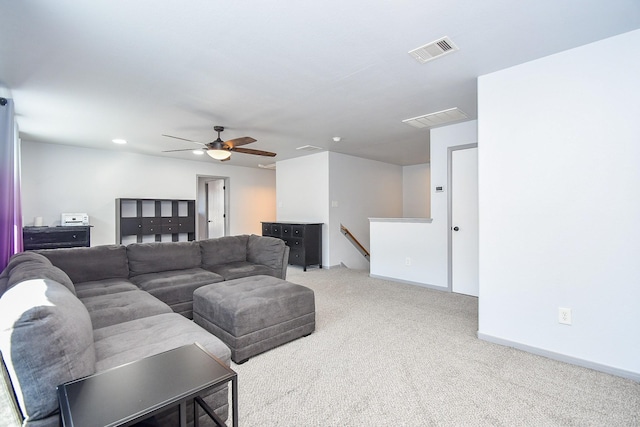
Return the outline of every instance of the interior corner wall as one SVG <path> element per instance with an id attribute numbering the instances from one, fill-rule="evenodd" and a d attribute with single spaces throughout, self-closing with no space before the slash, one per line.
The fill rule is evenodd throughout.
<path id="1" fill-rule="evenodd" d="M 430 187 L 431 203 L 431 214 L 432 222 L 426 226 L 425 233 L 423 239 L 426 252 L 436 255 L 431 257 L 429 266 L 425 269 L 423 282 L 437 288 L 449 288 L 448 265 L 448 237 L 449 233 L 448 180 L 448 152 L 449 148 L 477 143 L 477 121 L 472 120 L 456 124 L 435 128 L 430 131 L 431 149 L 431 161 L 430 165 L 431 173 Z M 443 187 L 443 192 L 436 192 L 434 187 Z"/>
<path id="2" fill-rule="evenodd" d="M 640 29 L 487 75 L 479 78 L 479 250 L 480 254 L 479 337 L 505 343 L 587 366 L 640 380 L 640 197 L 640 102 L 640 56 L 631 52 L 640 52 Z M 559 324 L 558 307 L 571 308 L 573 325 Z"/>
<path id="3" fill-rule="evenodd" d="M 407 166 L 403 167 L 403 218 L 431 218 L 431 205 L 430 182 L 431 176 L 430 163 Z"/>
<path id="4" fill-rule="evenodd" d="M 59 225 L 61 212 L 86 212 L 90 217 L 92 246 L 115 243 L 115 198 L 144 198 L 197 199 L 197 176 L 229 176 L 230 188 L 230 234 L 261 234 L 261 221 L 275 220 L 275 175 L 273 171 L 197 161 L 181 160 L 107 150 L 101 150 L 53 144 L 30 142 L 22 140 L 22 208 L 25 225 L 32 225 L 36 216 L 43 217 L 44 225 L 52 226 Z"/>
<path id="5" fill-rule="evenodd" d="M 329 266 L 330 241 L 328 236 L 329 216 L 329 181 L 328 152 L 323 152 L 276 162 L 276 175 L 277 221 L 308 222 L 322 223 L 322 261 L 324 267 Z"/>
<path id="6" fill-rule="evenodd" d="M 335 267 L 343 264 L 350 268 L 369 270 L 369 263 L 340 232 L 340 224 L 345 225 L 365 247 L 369 249 L 369 217 L 402 217 L 402 167 L 394 165 L 331 152 L 324 152 L 277 162 L 276 172 L 277 206 L 277 221 L 323 222 L 323 267 Z"/>
<path id="7" fill-rule="evenodd" d="M 331 243 L 330 266 L 343 264 L 352 269 L 369 270 L 369 262 L 340 231 L 340 224 L 344 225 L 367 250 L 371 250 L 370 239 L 370 227 L 369 218 L 374 217 L 402 218 L 403 175 L 401 166 L 361 158 L 337 153 L 329 153 L 330 225 L 328 232 Z"/>
<path id="8" fill-rule="evenodd" d="M 431 157 L 429 186 L 423 190 L 429 192 L 431 222 L 425 221 L 414 222 L 410 221 L 389 222 L 385 221 L 372 221 L 370 225 L 372 235 L 371 276 L 379 277 L 442 290 L 448 290 L 448 209 L 447 189 L 448 169 L 448 147 L 472 144 L 477 143 L 477 121 L 468 121 L 462 123 L 436 128 L 430 131 Z M 446 191 L 435 193 L 435 186 L 442 186 Z M 406 179 L 410 174 L 404 172 L 403 177 L 406 186 Z"/>

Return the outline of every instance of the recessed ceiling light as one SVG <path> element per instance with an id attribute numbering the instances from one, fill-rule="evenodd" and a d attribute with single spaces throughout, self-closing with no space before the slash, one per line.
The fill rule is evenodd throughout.
<path id="1" fill-rule="evenodd" d="M 125 144 L 128 142 L 124 139 L 113 139 L 112 142 L 118 144 Z"/>
<path id="2" fill-rule="evenodd" d="M 335 136 L 334 138 L 333 136 L 333 141 L 335 142 L 339 142 L 341 141 L 341 137 L 337 136 Z"/>
<path id="3" fill-rule="evenodd" d="M 203 155 L 205 151 L 197 149 L 199 150 L 193 150 L 192 153 L 196 155 Z"/>

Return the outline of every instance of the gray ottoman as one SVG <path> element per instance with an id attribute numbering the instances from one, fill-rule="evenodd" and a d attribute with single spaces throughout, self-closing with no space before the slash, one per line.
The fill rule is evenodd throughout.
<path id="1" fill-rule="evenodd" d="M 315 303 L 314 294 L 311 289 L 270 276 L 258 275 L 206 285 L 195 290 L 193 296 L 193 317 L 195 322 L 222 340 L 231 350 L 231 359 L 237 363 L 242 363 L 251 357 L 313 332 L 315 328 Z"/>

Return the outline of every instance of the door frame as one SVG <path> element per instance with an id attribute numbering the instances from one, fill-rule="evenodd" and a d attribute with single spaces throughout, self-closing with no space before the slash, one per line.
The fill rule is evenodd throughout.
<path id="1" fill-rule="evenodd" d="M 197 175 L 196 178 L 197 182 L 196 203 L 196 240 L 203 240 L 207 238 L 207 232 L 208 228 L 207 221 L 207 202 L 206 181 L 223 180 L 225 189 L 224 194 L 224 218 L 224 235 L 228 237 L 230 228 L 230 178 L 226 176 L 204 175 Z"/>
<path id="2" fill-rule="evenodd" d="M 479 147 L 477 143 L 472 143 L 456 146 L 447 147 L 447 189 L 448 187 L 447 196 L 447 260 L 448 258 L 447 275 L 448 279 L 447 287 L 449 292 L 453 292 L 453 263 L 452 254 L 453 250 L 452 245 L 453 210 L 452 183 L 452 171 L 453 151 L 475 148 Z"/>

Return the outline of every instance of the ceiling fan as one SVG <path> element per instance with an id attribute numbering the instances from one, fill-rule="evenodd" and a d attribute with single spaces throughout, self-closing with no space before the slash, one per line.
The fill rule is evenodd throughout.
<path id="1" fill-rule="evenodd" d="M 220 137 L 220 133 L 225 130 L 223 126 L 214 126 L 214 130 L 218 133 L 217 139 L 208 143 L 204 143 L 183 138 L 170 135 L 163 134 L 163 136 L 204 145 L 203 150 L 210 156 L 215 159 L 223 161 L 229 160 L 232 152 L 272 157 L 276 156 L 276 153 L 259 150 L 243 148 L 238 148 L 240 146 L 255 142 L 256 139 L 249 137 L 242 137 L 224 141 Z M 167 150 L 162 152 L 193 151 L 190 149 L 180 149 L 178 150 Z"/>

